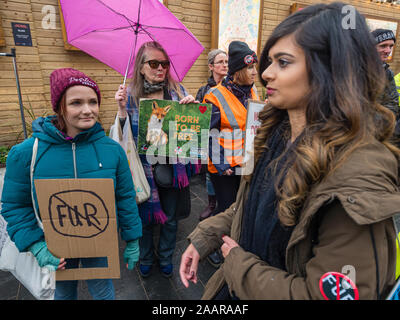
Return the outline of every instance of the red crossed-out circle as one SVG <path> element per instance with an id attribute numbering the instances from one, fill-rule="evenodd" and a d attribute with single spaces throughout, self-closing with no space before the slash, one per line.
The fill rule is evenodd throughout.
<path id="1" fill-rule="evenodd" d="M 336 290 L 336 300 L 341 300 L 341 294 L 340 296 L 341 289 L 345 291 L 347 296 L 349 293 L 353 300 L 359 300 L 359 294 L 358 289 L 351 279 L 345 275 L 337 272 L 327 272 L 320 278 L 319 285 L 320 291 L 323 296 L 325 300 L 332 300 L 335 298 L 331 294 Z M 348 288 L 344 289 L 341 284 L 344 282 L 347 284 Z M 334 290 L 334 285 L 336 287 Z"/>

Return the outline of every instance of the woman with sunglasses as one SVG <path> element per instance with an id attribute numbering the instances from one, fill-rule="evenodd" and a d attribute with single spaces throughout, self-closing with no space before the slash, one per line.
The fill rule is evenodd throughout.
<path id="1" fill-rule="evenodd" d="M 241 176 L 239 172 L 242 162 L 242 156 L 244 140 L 244 134 L 247 111 L 248 99 L 259 100 L 254 84 L 257 74 L 257 57 L 255 53 L 245 42 L 238 41 L 234 41 L 230 43 L 228 51 L 228 75 L 221 83 L 207 93 L 204 98 L 203 102 L 211 103 L 213 108 L 210 126 L 209 160 L 208 165 L 211 181 L 214 187 L 217 201 L 217 206 L 212 215 L 218 214 L 226 210 L 235 200 L 239 187 Z M 220 253 L 217 251 L 212 253 L 208 256 L 208 260 L 213 267 L 218 267 L 222 262 L 222 258 Z"/>
<path id="2" fill-rule="evenodd" d="M 176 242 L 177 222 L 175 215 L 179 190 L 188 185 L 188 178 L 198 167 L 189 164 L 185 166 L 179 163 L 173 165 L 174 177 L 174 186 L 170 188 L 158 187 L 154 180 L 151 164 L 147 161 L 144 155 L 141 160 L 146 176 L 151 188 L 151 195 L 149 200 L 139 205 L 139 212 L 142 219 L 143 231 L 143 236 L 140 240 L 140 260 L 139 271 L 142 277 L 150 276 L 154 258 L 153 229 L 156 224 L 161 224 L 158 248 L 158 253 L 160 269 L 163 276 L 170 277 L 173 271 L 172 258 Z M 189 95 L 183 86 L 174 81 L 170 73 L 170 62 L 167 54 L 158 42 L 147 42 L 142 45 L 137 54 L 135 61 L 133 79 L 128 89 L 121 85 L 115 95 L 115 99 L 118 103 L 118 115 L 123 125 L 128 116 L 131 126 L 136 145 L 138 134 L 139 101 L 141 98 L 179 101 L 184 104 L 196 102 L 193 96 Z"/>

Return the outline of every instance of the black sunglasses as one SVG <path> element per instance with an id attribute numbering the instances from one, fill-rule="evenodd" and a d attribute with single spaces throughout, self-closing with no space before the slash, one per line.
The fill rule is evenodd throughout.
<path id="1" fill-rule="evenodd" d="M 162 61 L 154 60 L 150 60 L 143 63 L 148 63 L 151 68 L 153 69 L 157 69 L 161 63 L 162 68 L 165 69 L 169 67 L 170 66 L 170 62 L 168 60 Z"/>

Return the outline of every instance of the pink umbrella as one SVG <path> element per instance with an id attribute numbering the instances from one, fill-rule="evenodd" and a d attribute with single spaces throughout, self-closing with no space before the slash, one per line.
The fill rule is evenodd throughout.
<path id="1" fill-rule="evenodd" d="M 202 45 L 186 27 L 158 0 L 60 0 L 68 41 L 72 45 L 78 48 L 99 60 L 125 76 L 125 80 L 133 76 L 134 57 L 143 43 L 150 41 L 156 41 L 161 44 L 169 56 L 171 64 L 171 74 L 177 81 L 181 81 L 204 49 Z"/>

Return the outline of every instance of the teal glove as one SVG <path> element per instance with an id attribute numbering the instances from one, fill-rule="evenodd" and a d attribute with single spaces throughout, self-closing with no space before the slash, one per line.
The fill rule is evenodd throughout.
<path id="1" fill-rule="evenodd" d="M 128 264 L 128 270 L 132 270 L 139 259 L 139 240 L 138 239 L 131 241 L 127 242 L 127 245 L 124 252 L 124 262 Z"/>
<path id="2" fill-rule="evenodd" d="M 53 271 L 56 271 L 59 265 L 60 261 L 61 260 L 57 258 L 52 255 L 48 249 L 45 241 L 38 241 L 29 247 L 28 249 L 36 258 L 40 267 L 45 267 Z"/>

